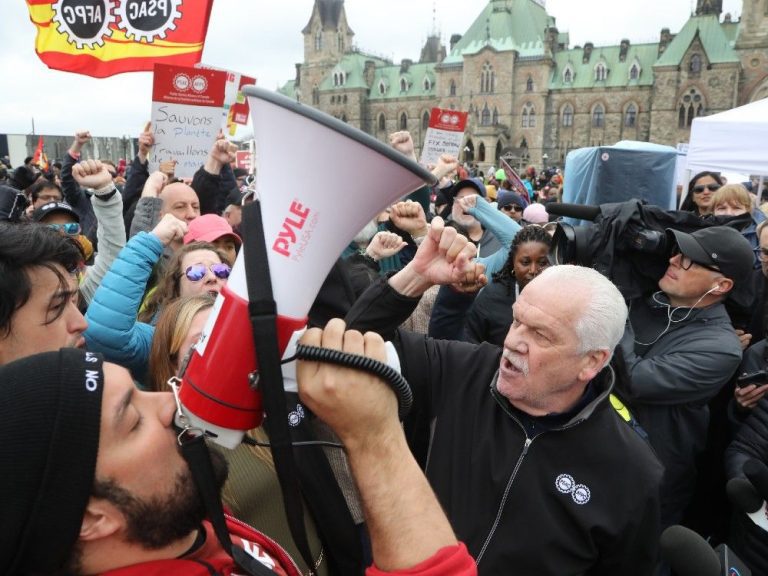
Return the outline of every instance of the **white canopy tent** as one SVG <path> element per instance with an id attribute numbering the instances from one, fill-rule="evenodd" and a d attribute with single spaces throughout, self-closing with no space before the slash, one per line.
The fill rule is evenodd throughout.
<path id="1" fill-rule="evenodd" d="M 693 173 L 708 170 L 735 172 L 745 174 L 768 175 L 768 98 L 710 116 L 697 118 L 693 120 L 687 156 L 687 169 Z"/>

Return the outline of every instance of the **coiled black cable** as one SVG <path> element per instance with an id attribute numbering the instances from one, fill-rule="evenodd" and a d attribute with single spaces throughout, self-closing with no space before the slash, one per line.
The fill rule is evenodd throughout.
<path id="1" fill-rule="evenodd" d="M 400 420 L 404 420 L 411 408 L 413 401 L 413 395 L 409 384 L 401 374 L 387 364 L 371 358 L 355 354 L 348 353 L 337 350 L 297 344 L 295 355 L 282 361 L 285 363 L 296 359 L 323 362 L 365 371 L 370 373 L 384 380 L 395 392 L 398 402 L 398 411 Z"/>

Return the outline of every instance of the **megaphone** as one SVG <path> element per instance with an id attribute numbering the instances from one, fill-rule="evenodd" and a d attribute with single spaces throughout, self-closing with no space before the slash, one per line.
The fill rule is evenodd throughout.
<path id="1" fill-rule="evenodd" d="M 256 190 L 260 199 L 265 241 L 274 297 L 277 305 L 279 350 L 282 355 L 294 335 L 306 326 L 308 312 L 326 276 L 343 250 L 358 231 L 379 212 L 394 202 L 426 184 L 433 185 L 437 182 L 429 171 L 367 134 L 326 114 L 273 92 L 252 86 L 243 89 L 249 100 L 256 145 Z M 227 284 L 218 296 L 203 332 L 182 374 L 178 394 L 184 415 L 191 426 L 205 430 L 220 445 L 233 448 L 240 442 L 245 431 L 258 427 L 263 417 L 261 394 L 252 384 L 257 370 L 255 349 L 249 315 L 244 256 L 251 247 L 243 244 Z"/>

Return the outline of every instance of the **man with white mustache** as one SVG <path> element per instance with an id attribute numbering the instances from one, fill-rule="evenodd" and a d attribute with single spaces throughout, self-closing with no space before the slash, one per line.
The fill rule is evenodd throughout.
<path id="1" fill-rule="evenodd" d="M 435 217 L 429 235 L 405 269 L 367 289 L 346 317 L 349 328 L 377 331 L 395 344 L 403 373 L 414 391 L 414 406 L 404 424 L 408 440 L 459 537 L 476 560 L 480 575 L 531 574 L 543 575 L 595 574 L 650 575 L 655 568 L 659 535 L 659 487 L 663 470 L 647 444 L 612 410 L 609 400 L 615 377 L 609 362 L 623 332 L 628 310 L 616 286 L 593 269 L 554 265 L 535 278 L 515 302 L 513 323 L 501 349 L 487 343 L 476 345 L 453 341 L 435 340 L 396 329 L 400 322 L 411 313 L 423 292 L 434 284 L 456 283 L 462 275 L 474 279 L 480 271 L 459 261 L 467 251 L 465 240 Z"/>

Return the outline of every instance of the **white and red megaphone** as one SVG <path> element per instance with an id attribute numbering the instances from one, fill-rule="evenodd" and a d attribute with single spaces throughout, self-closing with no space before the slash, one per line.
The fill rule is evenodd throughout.
<path id="1" fill-rule="evenodd" d="M 295 332 L 306 326 L 308 312 L 326 276 L 350 240 L 379 212 L 402 197 L 435 180 L 430 172 L 378 140 L 326 114 L 270 91 L 250 86 L 243 90 L 249 99 L 257 151 L 256 187 L 260 200 L 274 298 L 277 304 L 279 350 L 282 355 Z M 229 447 L 237 446 L 245 432 L 260 425 L 263 417 L 261 394 L 250 386 L 249 376 L 257 370 L 256 357 L 248 308 L 248 296 L 243 255 L 250 247 L 244 244 L 227 284 L 219 295 L 200 340 L 194 350 L 183 375 L 179 396 L 185 415 L 192 425 L 213 432 L 217 443 Z"/>

